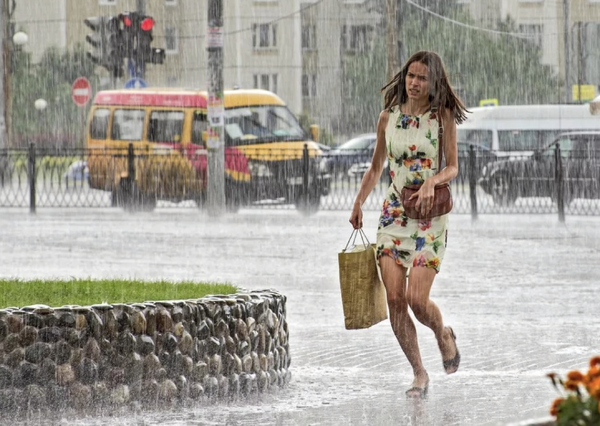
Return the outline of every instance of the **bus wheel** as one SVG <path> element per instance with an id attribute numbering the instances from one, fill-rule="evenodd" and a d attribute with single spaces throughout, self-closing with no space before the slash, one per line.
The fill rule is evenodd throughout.
<path id="1" fill-rule="evenodd" d="M 517 189 L 512 187 L 509 180 L 506 174 L 498 174 L 494 175 L 491 186 L 491 193 L 494 203 L 502 207 L 509 207 L 514 205 L 517 195 L 515 191 Z"/>
<path id="2" fill-rule="evenodd" d="M 308 194 L 305 195 L 304 191 L 300 191 L 296 196 L 295 205 L 297 210 L 306 215 L 314 214 L 318 211 L 320 206 L 321 196 L 313 190 L 309 190 Z"/>
<path id="3" fill-rule="evenodd" d="M 121 207 L 123 206 L 122 193 L 117 189 L 113 189 L 111 192 L 111 207 Z"/>
<path id="4" fill-rule="evenodd" d="M 154 210 L 156 206 L 156 199 L 154 195 L 142 193 L 136 183 L 125 179 L 121 179 L 116 195 L 117 205 L 122 207 L 127 211 L 144 211 L 149 212 Z"/>
<path id="5" fill-rule="evenodd" d="M 240 185 L 234 180 L 230 178 L 225 178 L 225 185 L 224 189 L 225 193 L 225 201 L 226 211 L 230 213 L 237 213 L 242 205 L 246 203 L 246 188 Z"/>
<path id="6" fill-rule="evenodd" d="M 205 192 L 202 192 L 198 193 L 193 197 L 194 201 L 196 204 L 198 209 L 204 209 L 206 205 L 206 194 Z"/>

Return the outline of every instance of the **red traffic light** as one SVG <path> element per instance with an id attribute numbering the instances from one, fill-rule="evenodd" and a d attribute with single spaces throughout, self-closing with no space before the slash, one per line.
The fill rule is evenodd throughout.
<path id="1" fill-rule="evenodd" d="M 145 17 L 140 24 L 140 28 L 144 31 L 151 31 L 155 23 L 153 19 L 149 17 Z"/>

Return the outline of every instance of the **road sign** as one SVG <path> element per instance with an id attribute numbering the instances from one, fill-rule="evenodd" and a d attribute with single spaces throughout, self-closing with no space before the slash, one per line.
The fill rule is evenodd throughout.
<path id="1" fill-rule="evenodd" d="M 148 87 L 148 86 L 147 82 L 143 79 L 138 77 L 135 77 L 130 79 L 125 83 L 124 88 L 127 89 L 144 88 Z"/>
<path id="2" fill-rule="evenodd" d="M 494 98 L 489 98 L 491 99 L 484 99 L 480 100 L 479 105 L 480 107 L 489 106 L 498 106 L 498 99 Z"/>
<path id="3" fill-rule="evenodd" d="M 572 99 L 575 101 L 592 101 L 596 96 L 596 85 L 572 85 Z"/>
<path id="4" fill-rule="evenodd" d="M 80 77 L 75 80 L 72 86 L 72 98 L 76 105 L 81 107 L 86 105 L 90 101 L 92 94 L 91 86 L 89 81 L 84 77 Z"/>

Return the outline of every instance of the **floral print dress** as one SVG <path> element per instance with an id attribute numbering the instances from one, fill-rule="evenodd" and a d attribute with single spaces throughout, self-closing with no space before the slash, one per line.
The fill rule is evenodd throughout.
<path id="1" fill-rule="evenodd" d="M 390 111 L 385 136 L 389 167 L 392 183 L 387 191 L 379 221 L 377 236 L 377 258 L 390 255 L 398 264 L 407 268 L 414 267 L 425 267 L 432 268 L 439 272 L 446 246 L 448 215 L 439 216 L 428 220 L 411 219 L 405 216 L 400 197 L 394 186 L 400 191 L 404 185 L 420 183 L 437 172 L 438 162 L 438 123 L 436 112 L 430 111 L 418 116 L 403 114 L 396 105 Z"/>

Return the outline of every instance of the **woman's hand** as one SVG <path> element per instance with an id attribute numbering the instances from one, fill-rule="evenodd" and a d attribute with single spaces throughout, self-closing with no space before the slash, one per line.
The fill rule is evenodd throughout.
<path id="1" fill-rule="evenodd" d="M 434 199 L 435 191 L 434 193 L 435 183 L 433 179 L 427 179 L 422 185 L 420 189 L 414 194 L 409 199 L 417 198 L 416 207 L 421 213 L 421 214 L 426 215 L 433 207 Z"/>
<path id="2" fill-rule="evenodd" d="M 352 225 L 354 229 L 361 229 L 363 226 L 363 221 L 362 223 L 363 215 L 360 203 L 355 203 L 353 207 L 349 221 Z"/>

